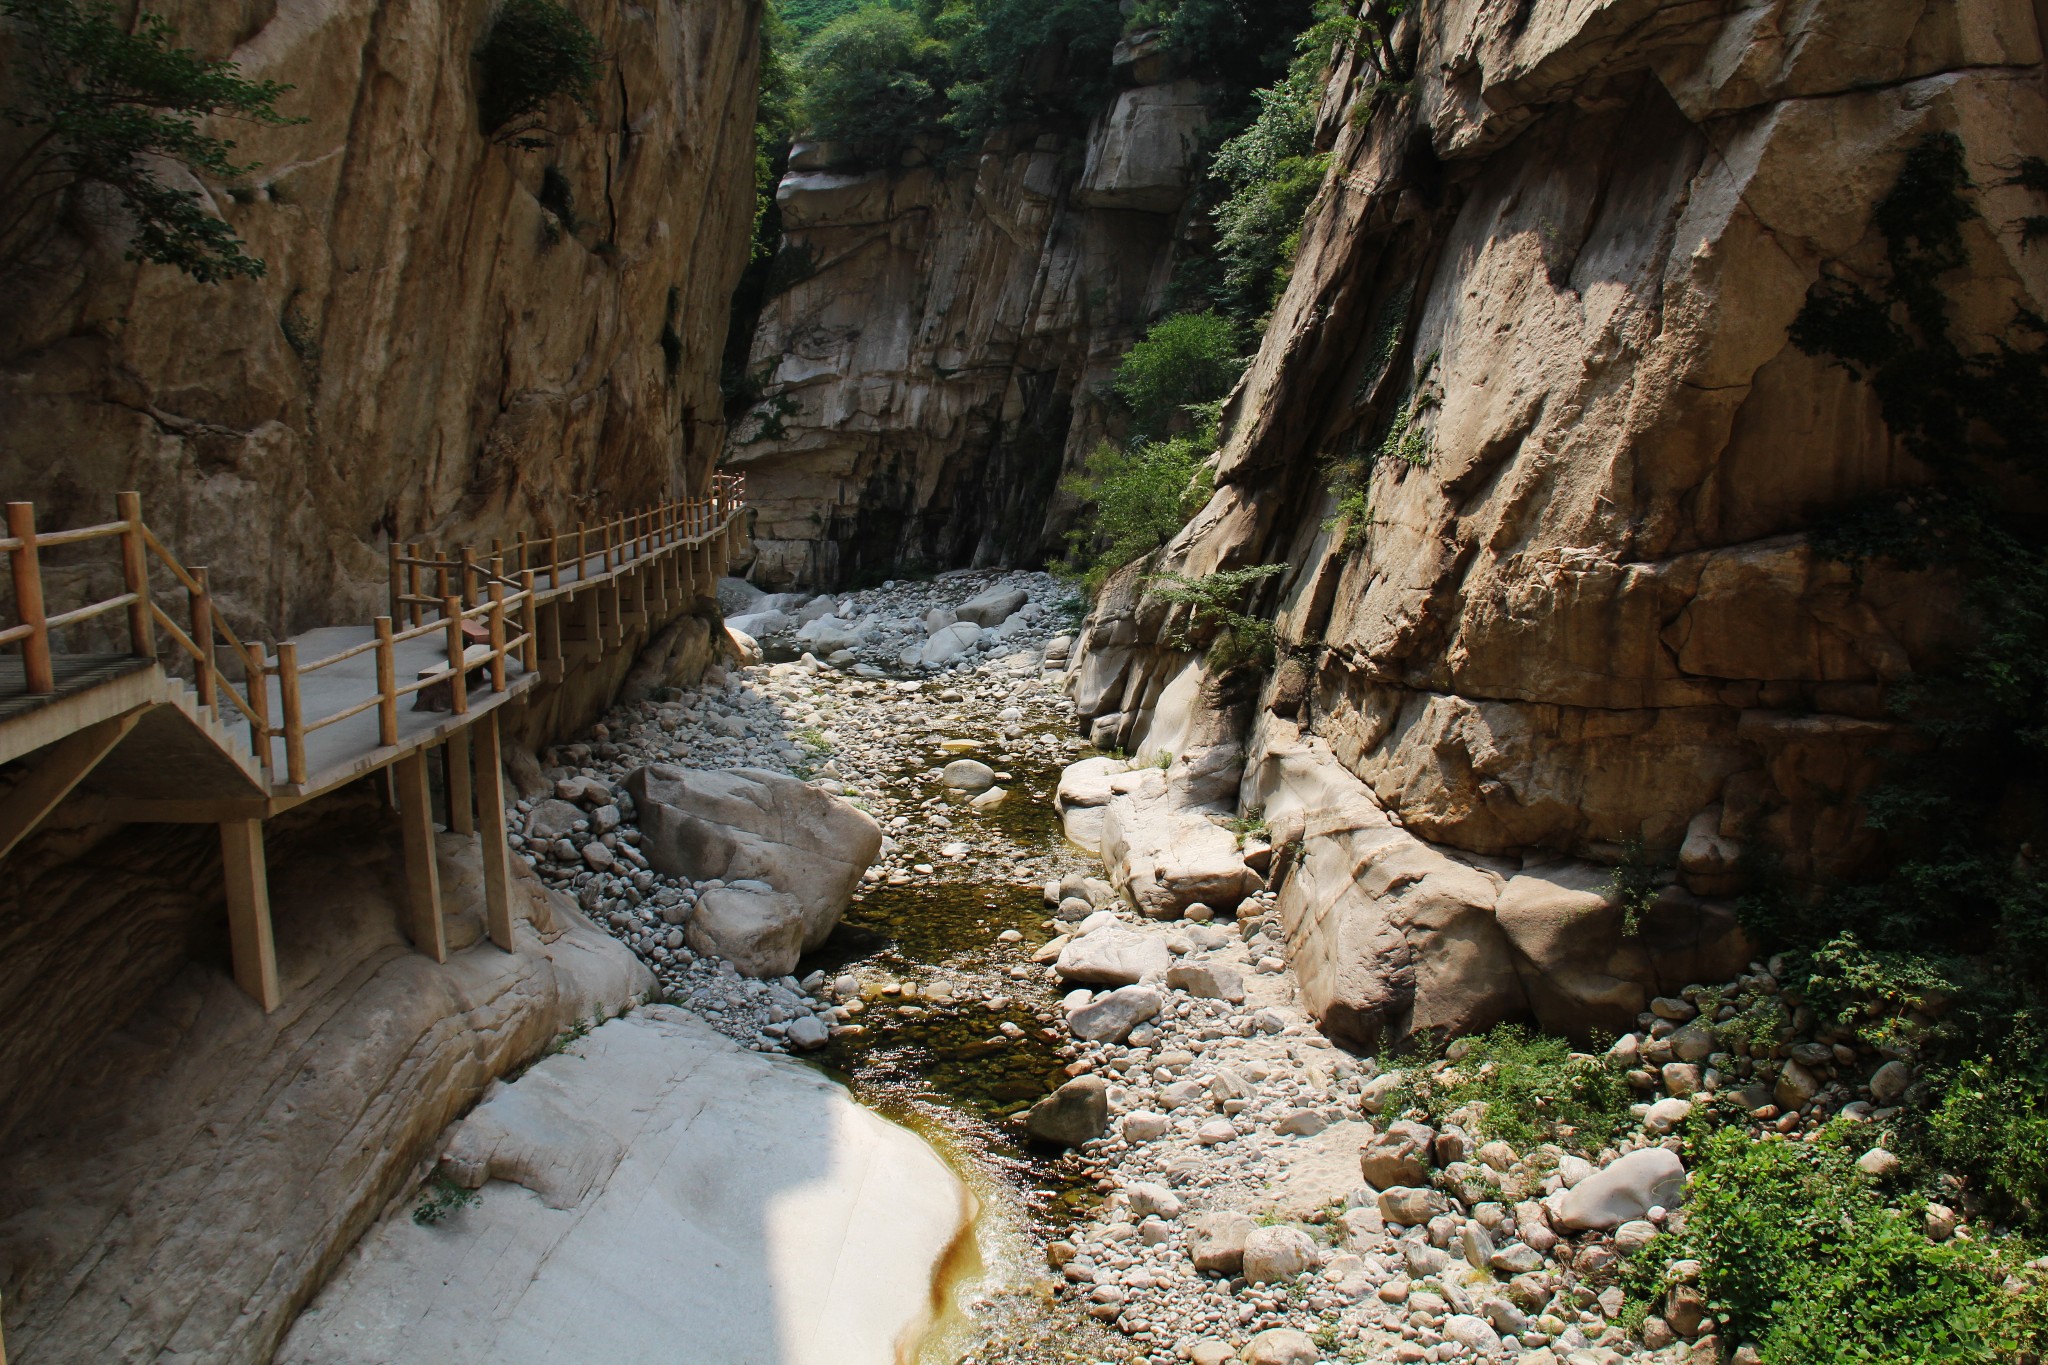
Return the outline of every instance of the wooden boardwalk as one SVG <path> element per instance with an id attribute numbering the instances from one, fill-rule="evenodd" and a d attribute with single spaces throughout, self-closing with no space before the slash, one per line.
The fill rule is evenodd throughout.
<path id="1" fill-rule="evenodd" d="M 445 961 L 427 759 L 440 751 L 450 830 L 481 832 L 489 936 L 506 951 L 513 946 L 498 710 L 664 626 L 710 595 L 745 532 L 740 481 L 720 475 L 708 496 L 663 504 L 571 532 L 439 551 L 416 544 L 390 547 L 390 612 L 367 623 L 320 627 L 266 647 L 241 640 L 215 612 L 205 570 L 183 567 L 143 522 L 138 494 L 119 494 L 117 521 L 68 531 L 39 533 L 30 503 L 10 503 L 0 551 L 10 558 L 15 624 L 1 631 L 0 696 L 0 763 L 26 759 L 34 766 L 0 801 L 0 860 L 67 799 L 88 819 L 219 825 L 236 979 L 267 1011 L 279 1003 L 263 855 L 263 820 L 370 773 L 390 768 L 400 810 L 408 873 L 407 932 L 419 950 Z M 43 598 L 43 557 L 59 546 L 96 544 L 119 551 L 124 592 L 51 614 Z M 115 612 L 125 618 L 127 650 L 59 647 L 67 637 L 106 632 Z"/>

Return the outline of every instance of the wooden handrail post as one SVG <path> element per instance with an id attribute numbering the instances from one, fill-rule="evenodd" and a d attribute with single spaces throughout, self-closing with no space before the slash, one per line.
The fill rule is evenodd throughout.
<path id="1" fill-rule="evenodd" d="M 491 675 L 493 691 L 502 692 L 506 689 L 506 672 L 505 649 L 506 636 L 504 610 L 504 586 L 494 577 L 489 586 L 490 611 L 488 619 L 492 657 Z"/>
<path id="2" fill-rule="evenodd" d="M 374 622 L 376 643 L 375 658 L 377 686 L 380 700 L 378 710 L 379 746 L 389 747 L 397 744 L 397 689 L 392 617 L 380 615 Z"/>
<path id="3" fill-rule="evenodd" d="M 481 600 L 478 591 L 476 555 L 473 546 L 466 544 L 461 549 L 461 580 L 459 592 L 465 608 L 481 604 Z"/>
<path id="4" fill-rule="evenodd" d="M 188 595 L 190 600 L 191 640 L 199 652 L 195 668 L 199 705 L 217 709 L 216 667 L 214 657 L 213 605 L 211 600 L 209 570 L 205 565 L 190 570 L 201 591 Z"/>
<path id="5" fill-rule="evenodd" d="M 526 538 L 523 529 L 515 537 L 513 566 L 516 572 L 522 572 L 529 567 L 527 560 Z"/>
<path id="6" fill-rule="evenodd" d="M 282 732 L 285 743 L 287 779 L 291 784 L 303 784 L 306 779 L 304 744 L 305 733 L 302 716 L 299 673 L 296 643 L 287 639 L 277 645 L 277 662 L 282 710 Z"/>
<path id="7" fill-rule="evenodd" d="M 522 590 L 525 595 L 525 607 L 522 614 L 524 641 L 522 647 L 522 662 L 525 672 L 536 672 L 538 664 L 539 604 L 537 599 L 535 574 L 529 569 L 521 572 Z"/>
<path id="8" fill-rule="evenodd" d="M 260 768 L 267 778 L 273 777 L 275 765 L 271 742 L 272 734 L 270 727 L 268 685 L 268 674 L 260 643 L 253 647 L 255 670 L 253 677 L 248 676 L 248 665 L 245 664 L 245 686 L 252 714 L 249 724 L 253 748 L 257 756 Z"/>
<path id="9" fill-rule="evenodd" d="M 22 641 L 26 690 L 32 694 L 53 693 L 56 689 L 43 598 L 33 504 L 29 502 L 12 502 L 7 504 L 8 535 L 22 543 L 12 554 L 12 573 L 20 624 L 29 628 L 31 633 Z"/>
<path id="10" fill-rule="evenodd" d="M 443 607 L 449 664 L 451 668 L 450 692 L 453 714 L 460 715 L 467 713 L 466 671 L 464 667 L 465 641 L 463 631 L 462 607 L 459 599 L 449 595 L 443 597 Z"/>
<path id="11" fill-rule="evenodd" d="M 421 547 L 416 543 L 408 543 L 406 547 L 406 593 L 409 598 L 418 598 L 421 586 L 418 561 Z M 409 626 L 416 627 L 422 623 L 422 605 L 416 601 L 409 601 L 404 605 Z"/>
<path id="12" fill-rule="evenodd" d="M 398 544 L 394 539 L 388 544 L 387 551 L 389 585 L 388 594 L 388 610 L 392 616 L 397 617 L 401 612 L 401 599 L 403 592 L 402 572 Z"/>
<path id="13" fill-rule="evenodd" d="M 587 576 L 587 532 L 586 523 L 579 521 L 575 535 L 577 558 L 577 581 L 581 583 Z"/>
<path id="14" fill-rule="evenodd" d="M 148 570 L 139 492 L 130 491 L 117 493 L 117 511 L 126 528 L 121 535 L 125 589 L 137 598 L 128 608 L 132 655 L 153 659 L 156 653 L 154 623 L 151 612 Z"/>

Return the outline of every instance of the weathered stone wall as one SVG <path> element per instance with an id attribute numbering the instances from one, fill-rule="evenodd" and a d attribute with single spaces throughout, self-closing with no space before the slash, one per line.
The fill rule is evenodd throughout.
<path id="1" fill-rule="evenodd" d="M 1403 24 L 1413 86 L 1371 95 L 1375 72 L 1340 70 L 1325 112 L 1336 133 L 1333 170 L 1260 353 L 1229 406 L 1215 498 L 1165 554 L 1183 573 L 1272 561 L 1289 565 L 1263 598 L 1293 654 L 1269 679 L 1250 747 L 1333 765 L 1400 829 L 1501 880 L 1563 853 L 1609 862 L 1638 839 L 1697 896 L 1727 896 L 1743 849 L 1766 847 L 1797 877 L 1848 871 L 1866 852 L 1855 799 L 1896 726 L 1886 688 L 1942 650 L 1951 600 L 1940 578 L 1851 571 L 1814 555 L 1803 533 L 1818 506 L 1922 477 L 1884 425 L 1868 387 L 1790 345 L 1786 330 L 1825 265 L 1870 275 L 1883 261 L 1870 213 L 1919 139 L 1938 130 L 1960 135 L 1984 215 L 1965 229 L 1975 266 L 1949 283 L 1961 325 L 1987 337 L 2048 300 L 2048 256 L 2024 250 L 2019 220 L 2043 205 L 2005 180 L 2021 156 L 2048 144 L 2040 8 L 2020 0 L 1827 0 L 1670 4 L 1608 0 L 1584 5 L 1432 4 Z M 1141 748 L 1179 654 L 1162 645 L 1165 611 L 1125 588 L 1106 597 L 1077 658 L 1079 700 L 1105 739 Z M 1381 904 L 1382 998 L 1363 1033 L 1415 1014 L 1417 968 L 1443 957 Z M 1341 524 L 1329 466 L 1350 454 L 1370 466 L 1368 525 Z M 1441 396 L 1415 423 L 1428 442 L 1416 461 L 1370 456 L 1424 389 Z M 1526 992 L 1502 986 L 1470 1009 L 1419 1013 L 1462 1026 L 1528 1008 Z M 1246 799 L 1270 799 L 1280 775 L 1252 764 Z"/>
<path id="2" fill-rule="evenodd" d="M 291 83 L 279 106 L 302 126 L 224 126 L 239 159 L 263 164 L 242 186 L 204 189 L 269 270 L 262 280 L 199 286 L 171 268 L 123 262 L 124 232 L 79 195 L 54 218 L 41 256 L 0 280 L 0 491 L 38 503 L 45 526 L 106 520 L 116 489 L 140 488 L 151 523 L 186 564 L 209 564 L 224 611 L 244 634 L 271 635 L 368 615 L 383 599 L 383 550 L 393 537 L 454 542 L 566 525 L 703 485 L 723 438 L 716 369 L 752 212 L 752 110 L 759 0 L 663 0 L 589 10 L 608 62 L 590 121 L 563 113 L 556 147 L 534 152 L 494 144 L 479 130 L 472 53 L 489 24 L 490 0 L 252 0 L 236 5 L 169 0 L 151 6 L 207 56 L 233 56 L 247 76 Z M 566 177 L 579 225 L 565 233 L 537 197 L 546 167 Z"/>
<path id="3" fill-rule="evenodd" d="M 747 471 L 749 498 L 760 511 L 754 579 L 766 586 L 830 585 L 884 577 L 903 568 L 1032 563 L 1056 548 L 1072 505 L 1057 493 L 1057 479 L 1101 438 L 1109 415 L 1100 397 L 1117 361 L 1162 304 L 1180 214 L 1195 175 L 1206 114 L 1201 84 L 1181 78 L 1121 90 L 1083 143 L 1001 134 L 972 157 L 891 172 L 835 169 L 830 149 L 800 143 L 778 194 L 785 230 L 776 291 L 765 303 L 748 364 L 764 380 L 761 403 L 732 426 L 725 463 Z"/>

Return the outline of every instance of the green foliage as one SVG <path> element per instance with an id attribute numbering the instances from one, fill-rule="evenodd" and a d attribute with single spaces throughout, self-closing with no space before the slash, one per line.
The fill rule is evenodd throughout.
<path id="1" fill-rule="evenodd" d="M 2036 1014 L 2022 1013 L 1997 1049 L 1942 1070 L 1931 1088 L 1941 1097 L 1928 1117 L 1920 1145 L 1932 1162 L 1944 1168 L 1972 1172 L 1990 1210 L 1997 1216 L 2038 1228 L 2048 1222 L 2048 1034 Z"/>
<path id="2" fill-rule="evenodd" d="M 480 1201 L 480 1192 L 458 1185 L 445 1174 L 438 1172 L 423 1191 L 412 1213 L 413 1222 L 421 1226 L 436 1226 L 461 1208 L 476 1206 Z"/>
<path id="3" fill-rule="evenodd" d="M 1116 6 L 1106 0 L 948 0 L 932 22 L 933 33 L 948 45 L 958 79 L 946 92 L 952 107 L 945 121 L 971 146 L 996 129 L 1019 124 L 1034 124 L 1069 132 L 1082 130 L 1112 89 L 1110 56 L 1123 24 Z"/>
<path id="4" fill-rule="evenodd" d="M 1357 549 L 1372 521 L 1369 493 L 1372 477 L 1381 464 L 1395 461 L 1415 468 L 1426 464 L 1432 451 L 1432 437 L 1423 417 L 1441 403 L 1441 389 L 1432 376 L 1438 356 L 1433 354 L 1423 361 L 1420 380 L 1403 402 L 1377 446 L 1368 453 L 1360 447 L 1326 461 L 1327 477 L 1336 501 L 1323 529 L 1342 533 L 1341 548 L 1347 553 Z"/>
<path id="5" fill-rule="evenodd" d="M 236 143 L 201 131 L 200 119 L 220 116 L 274 126 L 303 122 L 277 113 L 276 101 L 292 87 L 242 78 L 233 62 L 211 61 L 175 44 L 175 31 L 164 18 L 143 10 L 131 26 L 112 4 L 60 0 L 0 0 L 0 14 L 21 26 L 16 84 L 25 99 L 0 112 L 11 124 L 31 131 L 30 141 L 0 180 L 7 206 L 0 210 L 0 261 L 24 257 L 49 202 L 83 182 L 111 189 L 132 224 L 127 257 L 175 267 L 202 283 L 264 275 L 265 263 L 246 254 L 232 226 L 206 210 L 201 193 L 170 187 L 159 176 L 162 163 L 173 163 L 204 179 L 229 182 L 257 168 L 231 159 Z"/>
<path id="6" fill-rule="evenodd" d="M 785 26 L 788 34 L 798 41 L 807 39 L 835 20 L 869 4 L 872 0 L 779 0 L 779 24 Z"/>
<path id="7" fill-rule="evenodd" d="M 1208 464 L 1209 441 L 1195 435 L 1121 448 L 1105 442 L 1087 459 L 1083 473 L 1064 480 L 1060 488 L 1093 508 L 1085 523 L 1068 533 L 1070 570 L 1080 573 L 1085 589 L 1092 595 L 1111 572 L 1166 543 L 1207 501 L 1214 484 Z"/>
<path id="8" fill-rule="evenodd" d="M 1112 385 L 1132 414 L 1133 432 L 1140 440 L 1162 436 L 1187 409 L 1222 398 L 1236 381 L 1246 363 L 1238 353 L 1242 337 L 1237 323 L 1217 312 L 1179 314 L 1159 321 L 1121 360 Z"/>
<path id="9" fill-rule="evenodd" d="M 1284 286 L 1298 248 L 1302 217 L 1320 187 L 1329 159 L 1315 151 L 1315 122 L 1325 83 L 1325 68 L 1332 44 L 1356 28 L 1352 20 L 1332 15 L 1313 25 L 1296 43 L 1297 54 L 1281 81 L 1252 93 L 1259 110 L 1246 129 L 1219 145 L 1208 175 L 1226 190 L 1226 197 L 1211 210 L 1217 229 L 1215 250 L 1224 267 L 1217 305 L 1233 316 L 1247 319 L 1265 315 Z"/>
<path id="10" fill-rule="evenodd" d="M 1657 1243 L 1657 1263 L 1688 1258 L 1702 1262 L 1701 1288 L 1728 1339 L 1755 1341 L 1764 1365 L 1897 1365 L 1901 1362 L 2007 1362 L 2044 1341 L 2044 1297 L 2037 1283 L 2010 1291 L 2001 1284 L 2017 1267 L 2015 1253 L 1999 1245 L 1966 1241 L 1932 1244 L 1920 1227 L 1917 1204 L 1890 1205 L 1854 1164 L 1869 1137 L 1842 1123 L 1812 1142 L 1756 1141 L 1739 1128 L 1720 1129 L 1694 1145 L 1684 1227 Z M 1638 1295 L 1655 1297 L 1662 1289 L 1647 1267 L 1634 1271 Z"/>
<path id="11" fill-rule="evenodd" d="M 547 145 L 554 135 L 546 121 L 550 109 L 559 99 L 568 98 L 588 115 L 604 60 L 595 35 L 570 9 L 555 0 L 507 0 L 475 53 L 480 126 L 492 140 L 529 150 Z"/>
<path id="12" fill-rule="evenodd" d="M 1628 1127 L 1633 1096 L 1622 1068 L 1611 1056 L 1576 1053 L 1564 1039 L 1534 1034 L 1520 1025 L 1502 1024 L 1485 1034 L 1463 1039 L 1464 1053 L 1448 1070 L 1434 1075 L 1416 1066 L 1390 1102 L 1390 1112 L 1419 1108 L 1435 1124 L 1467 1106 L 1484 1106 L 1477 1123 L 1478 1134 L 1523 1147 L 1545 1140 L 1591 1153 L 1606 1145 Z"/>
<path id="13" fill-rule="evenodd" d="M 1275 658 L 1275 639 L 1272 621 L 1245 613 L 1241 606 L 1262 582 L 1288 569 L 1283 562 L 1219 571 L 1196 578 L 1169 571 L 1150 578 L 1151 591 L 1164 602 L 1190 607 L 1188 618 L 1177 627 L 1170 640 L 1176 648 L 1193 648 L 1199 636 L 1211 639 L 1208 662 L 1219 672 L 1241 667 L 1269 668 Z"/>
<path id="14" fill-rule="evenodd" d="M 1606 894 L 1622 911 L 1624 937 L 1635 937 L 1639 932 L 1642 921 L 1654 907 L 1662 885 L 1658 868 L 1648 856 L 1641 839 L 1633 839 L 1624 843 L 1622 860 L 1615 866 Z"/>
<path id="15" fill-rule="evenodd" d="M 1917 143 L 1872 218 L 1886 242 L 1887 272 L 1874 284 L 1830 270 L 1811 292 L 1790 333 L 1802 350 L 1834 360 L 1872 386 L 1891 432 L 1926 469 L 1925 482 L 1840 506 L 1822 519 L 1813 536 L 1816 549 L 1854 567 L 1939 568 L 1960 588 L 1967 626 L 1953 660 L 1894 687 L 1893 700 L 1908 728 L 1885 781 L 1863 797 L 1864 822 L 1883 839 L 1884 857 L 1864 880 L 1815 895 L 1749 899 L 1749 921 L 1804 952 L 1814 1007 L 1850 1020 L 1869 1037 L 1915 1042 L 1969 1086 L 1984 1058 L 2000 1055 L 2024 1011 L 2042 1009 L 2048 985 L 2048 893 L 2038 858 L 2048 827 L 2048 476 L 2048 323 L 2026 308 L 2015 311 L 2006 335 L 1984 340 L 1951 325 L 1948 305 L 1955 278 L 1971 266 L 1965 229 L 1977 216 L 1960 140 L 1940 133 Z M 1984 1111 L 1965 1096 L 1922 1136 L 1929 1159 L 1944 1160 L 2040 1227 L 2044 1215 L 2031 1177 L 1996 1159 L 1991 1146 L 1961 1142 L 1963 1117 Z M 2048 170 L 2023 164 L 2011 183 L 2048 194 Z M 2017 1110 L 2015 1140 L 2039 1112 L 2038 1096 Z M 1934 1006 L 1962 1001 L 1933 1025 Z"/>
<path id="16" fill-rule="evenodd" d="M 1338 5 L 1318 5 L 1311 0 L 1140 0 L 1130 22 L 1131 29 L 1159 27 L 1166 47 L 1184 66 L 1201 71 L 1222 84 L 1222 110 L 1227 114 L 1231 90 L 1248 91 L 1269 83 L 1277 73 L 1285 71 L 1294 55 L 1297 36 L 1318 22 L 1319 11 L 1336 12 Z"/>
<path id="17" fill-rule="evenodd" d="M 943 138 L 947 105 L 944 93 L 953 74 L 952 57 L 946 45 L 932 38 L 915 15 L 886 7 L 859 9 L 832 21 L 804 46 L 798 60 L 802 91 L 799 108 L 802 122 L 815 136 L 841 143 L 864 165 L 891 166 L 920 138 Z"/>

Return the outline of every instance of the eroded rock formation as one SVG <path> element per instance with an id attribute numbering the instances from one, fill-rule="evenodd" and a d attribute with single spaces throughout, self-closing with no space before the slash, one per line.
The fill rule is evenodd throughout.
<path id="1" fill-rule="evenodd" d="M 1324 105 L 1334 164 L 1260 353 L 1228 407 L 1216 496 L 1163 557 L 1183 574 L 1272 561 L 1289 567 L 1261 604 L 1277 611 L 1283 651 L 1251 722 L 1242 801 L 1291 812 L 1299 862 L 1286 912 L 1316 1009 L 1354 1038 L 1527 1015 L 1580 1031 L 1636 1009 L 1658 982 L 1726 966 L 1659 967 L 1663 953 L 1741 952 L 1721 931 L 1744 851 L 1766 852 L 1796 879 L 1846 873 L 1868 852 L 1855 798 L 1898 728 L 1886 687 L 1934 656 L 1953 613 L 1942 578 L 1852 569 L 1815 554 L 1804 534 L 1816 508 L 1923 476 L 1886 429 L 1869 388 L 1790 343 L 1786 330 L 1825 268 L 1872 276 L 1884 259 L 1870 216 L 1913 147 L 1933 132 L 1959 135 L 1984 215 L 1964 227 L 1974 268 L 1950 289 L 1961 328 L 1990 337 L 2048 298 L 2048 257 L 2025 251 L 2019 219 L 2042 207 L 2007 178 L 2048 136 L 2039 8 L 2016 2 L 1653 4 L 1608 0 L 1581 6 L 1450 4 L 1412 12 L 1395 36 L 1415 75 L 1403 85 L 1349 58 Z M 1076 697 L 1103 742 L 1151 749 L 1176 710 L 1161 699 L 1188 656 L 1167 646 L 1167 612 L 1132 569 L 1107 591 L 1077 655 Z M 1677 872 L 1672 944 L 1624 938 L 1603 869 L 1635 843 Z M 1516 899 L 1531 875 L 1587 895 L 1576 919 L 1555 895 Z M 1414 867 L 1377 864 L 1359 842 L 1401 845 Z M 1339 504 L 1347 464 L 1361 496 Z"/>
<path id="2" fill-rule="evenodd" d="M 246 76 L 292 84 L 279 111 L 308 122 L 286 127 L 234 124 L 235 160 L 262 163 L 244 185 L 198 187 L 267 265 L 266 277 L 201 287 L 169 267 L 124 262 L 125 226 L 93 212 L 90 194 L 56 220 L 39 256 L 0 280 L 0 483 L 9 498 L 35 500 L 46 527 L 106 521 L 115 489 L 141 489 L 150 521 L 187 564 L 210 564 L 219 604 L 246 639 L 365 617 L 383 600 L 384 548 L 392 539 L 455 543 L 577 523 L 702 487 L 723 438 L 716 370 L 752 210 L 752 101 L 759 4 L 704 0 L 596 9 L 587 17 L 609 60 L 590 120 L 562 111 L 552 147 L 537 152 L 499 144 L 480 130 L 473 53 L 492 7 L 444 0 L 403 8 L 362 0 L 316 6 L 166 0 L 150 7 L 207 57 L 233 57 Z"/>
<path id="3" fill-rule="evenodd" d="M 1207 115 L 1199 82 L 1161 79 L 1121 91 L 1080 147 L 1049 134 L 1029 142 L 998 135 L 974 158 L 893 171 L 856 172 L 832 167 L 830 150 L 799 143 L 778 194 L 786 235 L 772 293 L 754 337 L 750 365 L 763 383 L 762 401 L 732 427 L 725 462 L 748 473 L 750 498 L 758 508 L 756 580 L 768 586 L 831 585 L 884 576 L 901 568 L 1036 563 L 1058 540 L 1057 477 L 1100 438 L 1107 418 L 1100 397 L 1117 360 L 1161 305 L 1178 213 L 1191 188 Z M 1161 77 L 1125 45 L 1121 70 Z"/>

